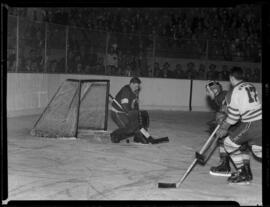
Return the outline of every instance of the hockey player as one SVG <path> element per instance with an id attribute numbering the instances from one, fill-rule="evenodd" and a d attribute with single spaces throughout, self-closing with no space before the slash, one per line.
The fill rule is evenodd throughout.
<path id="1" fill-rule="evenodd" d="M 212 132 L 218 124 L 222 122 L 226 115 L 226 102 L 225 98 L 227 93 L 227 91 L 223 90 L 222 86 L 219 82 L 215 81 L 210 81 L 206 86 L 206 93 L 209 98 L 215 103 L 216 107 L 215 119 L 208 122 L 209 128 L 209 132 L 212 133 Z"/>
<path id="2" fill-rule="evenodd" d="M 141 80 L 137 77 L 132 77 L 129 84 L 124 86 L 117 94 L 115 98 L 115 102 L 112 102 L 111 113 L 112 120 L 114 121 L 119 128 L 114 131 L 110 134 L 111 136 L 111 141 L 114 143 L 118 143 L 122 140 L 127 138 L 134 135 L 134 142 L 137 142 L 145 144 L 158 142 L 158 139 L 153 139 L 151 135 L 149 134 L 147 130 L 149 126 L 149 116 L 147 111 L 139 111 L 139 105 L 138 100 L 140 89 Z M 160 138 L 159 141 L 168 141 L 167 137 L 163 138 Z"/>
<path id="3" fill-rule="evenodd" d="M 217 106 L 217 110 L 215 120 L 210 122 L 210 133 L 215 129 L 217 125 L 222 123 L 226 117 L 227 115 L 227 103 L 230 93 L 227 91 L 223 90 L 221 85 L 219 82 L 215 81 L 210 81 L 206 86 L 206 92 L 207 96 L 209 96 L 211 100 L 213 100 Z M 223 142 L 219 142 L 219 154 L 220 160 L 219 165 L 210 168 L 210 174 L 218 176 L 229 176 L 231 175 L 230 170 L 231 172 L 229 160 L 229 156 L 226 152 L 223 145 Z"/>
<path id="4" fill-rule="evenodd" d="M 255 87 L 250 83 L 243 81 L 243 70 L 239 67 L 233 67 L 230 72 L 230 81 L 233 87 L 232 92 L 228 100 L 227 113 L 226 119 L 222 122 L 220 127 L 216 134 L 217 138 L 225 138 L 223 141 L 225 150 L 229 155 L 234 164 L 237 169 L 228 179 L 228 183 L 248 183 L 253 179 L 250 164 L 250 157 L 245 146 L 248 146 L 256 157 L 261 161 L 262 155 L 262 115 L 261 104 Z M 230 126 L 236 126 L 233 128 Z"/>

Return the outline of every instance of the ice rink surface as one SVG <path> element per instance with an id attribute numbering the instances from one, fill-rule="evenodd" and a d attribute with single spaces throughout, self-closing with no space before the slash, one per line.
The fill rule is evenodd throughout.
<path id="1" fill-rule="evenodd" d="M 94 136 L 85 137 L 74 140 L 70 140 L 33 137 L 29 134 L 38 116 L 27 116 L 8 119 L 8 200 L 169 200 L 236 201 L 241 205 L 262 205 L 262 165 L 251 157 L 251 166 L 253 174 L 253 182 L 249 185 L 233 185 L 227 184 L 227 178 L 211 176 L 208 171 L 210 167 L 217 164 L 219 159 L 217 149 L 205 166 L 196 165 L 179 189 L 158 189 L 157 182 L 178 182 L 194 159 L 195 151 L 199 151 L 202 146 L 209 136 L 206 123 L 213 118 L 213 113 L 203 112 L 149 111 L 150 119 L 150 133 L 155 137 L 169 136 L 170 142 L 156 145 L 114 144 L 104 137 Z M 115 126 L 109 117 L 108 131 L 114 130 Z"/>

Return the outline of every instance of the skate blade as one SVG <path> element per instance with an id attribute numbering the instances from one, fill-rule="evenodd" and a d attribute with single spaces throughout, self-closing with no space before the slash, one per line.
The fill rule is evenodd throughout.
<path id="1" fill-rule="evenodd" d="M 226 177 L 230 177 L 231 175 L 231 173 L 227 173 L 221 174 L 223 173 L 217 173 L 210 171 L 209 173 L 214 176 Z"/>
<path id="2" fill-rule="evenodd" d="M 137 142 L 131 142 L 127 143 L 121 142 L 123 143 L 119 142 L 121 143 L 116 143 L 122 146 L 143 146 L 148 145 L 150 144 L 145 144 Z"/>
<path id="3" fill-rule="evenodd" d="M 147 144 L 142 143 L 133 142 L 130 144 L 135 145 L 143 146 L 148 145 L 150 144 L 146 143 Z"/>
<path id="4" fill-rule="evenodd" d="M 244 181 L 246 182 L 241 182 L 237 183 L 236 181 L 236 183 L 230 182 L 227 183 L 230 185 L 248 185 L 252 182 L 248 181 Z"/>

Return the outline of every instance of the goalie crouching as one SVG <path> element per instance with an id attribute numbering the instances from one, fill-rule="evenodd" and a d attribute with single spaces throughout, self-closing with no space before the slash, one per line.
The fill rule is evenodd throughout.
<path id="1" fill-rule="evenodd" d="M 160 139 L 155 139 L 148 133 L 149 123 L 149 116 L 147 111 L 139 111 L 139 105 L 138 101 L 141 81 L 138 77 L 134 77 L 130 80 L 129 84 L 122 87 L 120 91 L 116 94 L 115 100 L 112 96 L 113 100 L 111 110 L 111 118 L 119 128 L 115 130 L 110 134 L 112 143 L 118 143 L 122 140 L 126 139 L 134 135 L 134 142 L 146 144 L 155 144 L 163 142 L 167 142 L 169 141 L 168 137 L 158 138 Z"/>

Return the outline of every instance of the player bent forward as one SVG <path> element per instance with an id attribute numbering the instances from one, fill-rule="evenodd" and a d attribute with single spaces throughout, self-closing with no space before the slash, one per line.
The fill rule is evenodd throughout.
<path id="1" fill-rule="evenodd" d="M 209 127 L 209 130 L 208 130 L 210 134 L 213 132 L 217 125 L 221 123 L 225 118 L 227 116 L 226 113 L 227 110 L 226 109 L 227 104 L 226 103 L 226 96 L 228 96 L 228 91 L 224 90 L 223 89 L 221 84 L 217 81 L 211 81 L 207 83 L 206 88 L 206 94 L 214 103 L 216 107 L 215 106 L 216 109 L 215 118 L 207 123 Z"/>
<path id="2" fill-rule="evenodd" d="M 217 138 L 225 138 L 223 141 L 225 150 L 234 164 L 237 170 L 236 172 L 232 173 L 228 180 L 229 183 L 248 183 L 253 179 L 250 164 L 250 157 L 248 153 L 247 147 L 251 149 L 255 157 L 261 160 L 262 156 L 262 115 L 261 104 L 257 94 L 256 88 L 251 84 L 243 81 L 243 70 L 239 67 L 235 67 L 231 69 L 229 78 L 233 87 L 232 92 L 227 104 L 227 117 L 222 123 L 216 134 Z M 240 123 L 236 125 L 239 121 Z"/>
<path id="3" fill-rule="evenodd" d="M 121 89 L 117 94 L 115 98 L 116 102 L 112 102 L 111 115 L 112 119 L 119 128 L 111 133 L 111 141 L 114 143 L 118 143 L 122 140 L 132 136 L 134 136 L 134 142 L 137 142 L 145 144 L 152 143 L 152 144 L 162 142 L 167 142 L 168 138 L 166 137 L 158 139 L 153 139 L 151 135 L 149 134 L 147 130 L 149 126 L 149 116 L 147 111 L 140 111 L 138 102 L 139 98 L 140 87 L 141 81 L 138 77 L 133 77 L 130 81 L 130 83 L 121 88 Z"/>
<path id="4" fill-rule="evenodd" d="M 217 125 L 222 123 L 225 119 L 227 116 L 227 109 L 228 101 L 230 94 L 231 93 L 223 89 L 220 83 L 216 81 L 210 81 L 206 86 L 206 93 L 209 98 L 216 104 L 217 108 L 217 110 L 215 114 L 215 119 L 211 121 L 210 125 L 210 134 L 215 129 Z M 220 176 L 230 176 L 231 174 L 231 170 L 229 161 L 229 157 L 224 148 L 223 142 L 221 141 L 219 142 L 218 142 L 220 161 L 220 165 L 213 167 L 211 167 L 210 172 L 210 174 Z"/>

